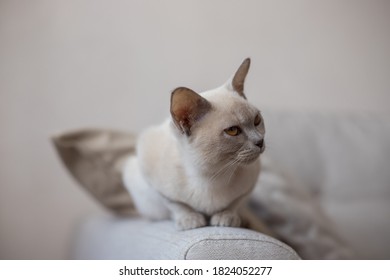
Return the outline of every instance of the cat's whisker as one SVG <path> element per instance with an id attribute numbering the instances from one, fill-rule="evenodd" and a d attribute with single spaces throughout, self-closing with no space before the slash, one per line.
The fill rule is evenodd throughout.
<path id="1" fill-rule="evenodd" d="M 234 160 L 230 161 L 226 164 L 211 177 L 211 181 L 213 181 L 218 177 L 221 175 L 223 175 L 233 167 L 237 167 L 235 166 L 238 162 L 237 159 L 232 159 Z"/>
<path id="2" fill-rule="evenodd" d="M 232 172 L 230 172 L 230 175 L 228 179 L 227 184 L 229 184 L 233 176 L 233 175 L 237 169 L 238 168 L 238 164 L 236 164 L 233 166 L 234 168 Z M 235 162 L 238 163 L 239 163 L 238 159 L 236 159 Z"/>
<path id="3" fill-rule="evenodd" d="M 233 160 L 231 167 L 234 170 L 229 169 L 230 173 L 230 174 L 226 183 L 227 184 L 229 184 L 238 167 L 240 163 L 240 160 L 237 158 Z"/>
<path id="4" fill-rule="evenodd" d="M 224 173 L 228 170 L 232 163 L 233 162 L 229 162 L 223 166 L 210 178 L 212 182 L 213 181 L 218 177 L 218 176 L 223 174 Z"/>

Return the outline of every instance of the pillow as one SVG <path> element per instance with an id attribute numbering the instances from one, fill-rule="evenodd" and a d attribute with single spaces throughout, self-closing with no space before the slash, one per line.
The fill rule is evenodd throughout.
<path id="1" fill-rule="evenodd" d="M 130 215 L 135 213 L 135 209 L 131 198 L 128 192 L 125 188 L 122 182 L 121 171 L 124 160 L 131 154 L 135 152 L 136 135 L 131 134 L 118 131 L 103 129 L 84 129 L 63 133 L 51 138 L 65 166 L 79 183 L 84 188 L 103 205 L 114 213 L 120 215 Z"/>

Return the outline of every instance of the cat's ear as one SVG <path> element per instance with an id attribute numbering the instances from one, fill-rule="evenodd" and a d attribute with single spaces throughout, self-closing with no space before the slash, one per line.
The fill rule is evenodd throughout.
<path id="1" fill-rule="evenodd" d="M 171 105 L 170 109 L 173 120 L 176 126 L 180 131 L 188 136 L 191 134 L 191 128 L 195 122 L 204 116 L 211 108 L 211 104 L 204 98 L 192 90 L 184 87 L 179 87 L 172 92 L 171 99 Z"/>
<path id="2" fill-rule="evenodd" d="M 249 70 L 251 61 L 250 58 L 246 58 L 242 63 L 234 75 L 227 83 L 227 87 L 231 90 L 235 91 L 237 93 L 246 100 L 246 97 L 244 93 L 244 87 L 245 79 Z"/>

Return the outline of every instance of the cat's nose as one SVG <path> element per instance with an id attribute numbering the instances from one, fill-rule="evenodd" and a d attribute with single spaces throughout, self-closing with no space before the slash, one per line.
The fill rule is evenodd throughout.
<path id="1" fill-rule="evenodd" d="M 258 141 L 254 144 L 260 148 L 263 148 L 264 144 L 264 139 L 262 139 Z"/>

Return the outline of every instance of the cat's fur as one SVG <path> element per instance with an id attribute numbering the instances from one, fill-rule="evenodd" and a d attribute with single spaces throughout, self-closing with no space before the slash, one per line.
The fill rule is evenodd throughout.
<path id="1" fill-rule="evenodd" d="M 238 227 L 248 219 L 242 206 L 243 202 L 255 186 L 260 170 L 259 156 L 265 150 L 264 137 L 265 131 L 264 122 L 258 109 L 248 102 L 244 93 L 244 82 L 250 66 L 249 57 L 241 65 L 233 77 L 225 84 L 219 88 L 198 94 L 187 88 L 177 88 L 171 94 L 171 117 L 162 124 L 148 129 L 139 136 L 136 156 L 132 156 L 126 163 L 123 176 L 125 185 L 131 194 L 137 209 L 141 215 L 153 219 L 173 219 L 179 229 L 190 229 L 208 225 Z M 232 136 L 228 132 L 234 134 L 238 131 L 238 135 Z"/>

